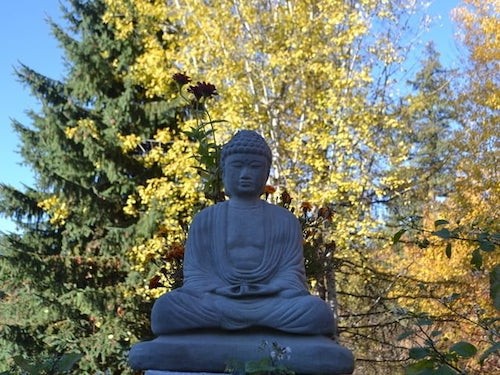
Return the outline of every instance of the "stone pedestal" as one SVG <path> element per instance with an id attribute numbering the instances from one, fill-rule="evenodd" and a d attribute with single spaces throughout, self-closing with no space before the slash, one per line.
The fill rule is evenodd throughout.
<path id="1" fill-rule="evenodd" d="M 262 330 L 236 331 L 228 331 L 208 330 L 199 332 L 191 332 L 159 337 L 153 340 L 139 343 L 133 346 L 129 355 L 129 362 L 132 368 L 139 370 L 149 370 L 146 375 L 154 375 L 178 373 L 224 373 L 227 364 L 231 361 L 254 361 L 269 356 L 269 351 L 260 349 L 264 340 L 270 343 L 277 342 L 280 346 L 291 348 L 291 358 L 280 363 L 298 374 L 326 374 L 331 375 L 352 374 L 354 367 L 354 360 L 352 352 L 327 337 L 289 334 L 276 331 Z"/>

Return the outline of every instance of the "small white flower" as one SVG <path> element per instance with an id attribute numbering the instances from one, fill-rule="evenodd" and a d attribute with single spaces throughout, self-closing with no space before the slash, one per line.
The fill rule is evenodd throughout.
<path id="1" fill-rule="evenodd" d="M 284 351 L 287 359 L 290 359 L 291 357 L 292 349 L 289 347 L 285 347 Z"/>

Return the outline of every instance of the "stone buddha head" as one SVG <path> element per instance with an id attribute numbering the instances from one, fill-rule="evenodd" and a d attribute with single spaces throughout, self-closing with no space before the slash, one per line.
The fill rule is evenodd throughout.
<path id="1" fill-rule="evenodd" d="M 224 185 L 226 194 L 231 198 L 246 199 L 254 199 L 259 198 L 262 193 L 269 175 L 272 158 L 271 150 L 263 138 L 257 132 L 246 130 L 241 130 L 226 144 L 223 146 L 221 156 L 221 165 Z"/>

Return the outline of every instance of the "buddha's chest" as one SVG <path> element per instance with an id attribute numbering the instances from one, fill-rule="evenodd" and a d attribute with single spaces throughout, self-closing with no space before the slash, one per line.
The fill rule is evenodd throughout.
<path id="1" fill-rule="evenodd" d="M 228 212 L 227 231 L 227 238 L 226 243 L 229 259 L 233 265 L 239 269 L 246 270 L 254 269 L 260 265 L 264 255 L 265 235 L 263 218 L 258 215 L 242 215 L 230 211 Z"/>

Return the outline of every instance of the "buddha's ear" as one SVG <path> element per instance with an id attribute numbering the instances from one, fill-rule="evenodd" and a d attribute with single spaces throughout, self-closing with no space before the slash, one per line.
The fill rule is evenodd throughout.
<path id="1" fill-rule="evenodd" d="M 225 174 L 225 170 L 224 165 L 222 161 L 220 161 L 219 164 L 220 178 L 222 179 L 222 183 L 223 182 Z"/>
<path id="2" fill-rule="evenodd" d="M 225 195 L 228 197 L 231 197 L 231 193 L 228 187 L 228 185 L 227 187 L 224 180 L 225 174 L 225 169 L 223 163 L 221 163 L 220 166 L 220 173 L 222 181 L 222 183 Z"/>

